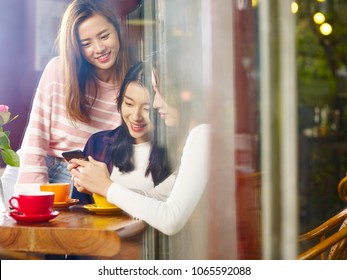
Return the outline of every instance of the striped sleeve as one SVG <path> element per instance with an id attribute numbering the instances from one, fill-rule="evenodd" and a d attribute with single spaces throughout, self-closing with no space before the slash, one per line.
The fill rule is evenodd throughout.
<path id="1" fill-rule="evenodd" d="M 24 137 L 21 149 L 22 153 L 20 164 L 19 174 L 17 183 L 23 184 L 42 183 L 48 182 L 48 177 L 45 159 L 47 155 L 61 158 L 61 152 L 77 149 L 83 150 L 85 143 L 92 134 L 102 130 L 108 130 L 116 128 L 120 124 L 121 119 L 116 106 L 116 98 L 119 87 L 100 82 L 98 85 L 98 96 L 93 102 L 93 106 L 90 111 L 91 120 L 90 123 L 83 123 L 79 122 L 73 123 L 67 118 L 65 106 L 64 87 L 60 71 L 59 58 L 54 58 L 47 65 L 42 75 L 34 97 L 29 120 Z"/>
<path id="2" fill-rule="evenodd" d="M 57 72 L 55 71 L 56 61 L 50 61 L 43 72 L 34 97 L 30 114 L 29 120 L 24 137 L 21 149 L 22 153 L 18 178 L 18 183 L 39 183 L 48 181 L 47 170 L 45 159 L 48 150 L 50 133 L 52 108 L 53 91 L 55 87 L 62 87 L 62 84 L 58 84 L 59 80 L 55 77 Z"/>

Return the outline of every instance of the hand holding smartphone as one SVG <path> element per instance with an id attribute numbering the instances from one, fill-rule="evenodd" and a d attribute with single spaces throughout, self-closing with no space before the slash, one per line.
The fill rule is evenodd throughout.
<path id="1" fill-rule="evenodd" d="M 74 158 L 88 160 L 86 156 L 84 155 L 83 151 L 79 150 L 73 150 L 71 151 L 63 152 L 62 155 L 63 156 L 65 160 L 69 162 L 70 160 Z"/>

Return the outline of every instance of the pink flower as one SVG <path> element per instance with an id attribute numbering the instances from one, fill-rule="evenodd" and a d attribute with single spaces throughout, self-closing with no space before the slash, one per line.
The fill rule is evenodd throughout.
<path id="1" fill-rule="evenodd" d="M 0 105 L 0 124 L 1 128 L 2 126 L 10 121 L 10 115 L 11 115 L 9 111 L 9 107 L 5 105 Z"/>
<path id="2" fill-rule="evenodd" d="M 6 112 L 6 114 L 9 110 L 9 107 L 5 105 L 0 105 L 0 112 Z"/>

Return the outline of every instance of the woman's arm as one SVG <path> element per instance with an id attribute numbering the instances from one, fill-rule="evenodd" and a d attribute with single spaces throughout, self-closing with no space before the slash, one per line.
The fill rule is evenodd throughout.
<path id="1" fill-rule="evenodd" d="M 154 188 L 147 190 L 132 190 L 137 193 L 138 193 L 147 197 L 154 198 L 161 201 L 166 201 L 170 194 L 176 178 L 176 173 L 174 173 L 169 176 L 169 177 L 159 184 Z"/>
<path id="2" fill-rule="evenodd" d="M 171 176 L 167 179 L 174 181 L 171 192 L 165 202 L 154 197 L 149 197 L 124 187 L 110 180 L 108 171 L 105 164 L 94 160 L 90 157 L 89 163 L 78 160 L 72 160 L 69 169 L 72 175 L 76 176 L 75 181 L 75 185 L 79 191 L 84 191 L 95 192 L 100 194 L 106 196 L 108 201 L 118 206 L 131 215 L 143 220 L 155 228 L 168 235 L 172 235 L 180 231 L 186 223 L 194 210 L 200 199 L 207 183 L 209 172 L 209 125 L 200 125 L 192 130 L 187 139 L 183 152 L 180 165 L 176 179 Z M 170 190 L 170 188 L 165 180 L 158 190 L 163 194 L 167 195 Z M 73 168 L 73 164 L 77 164 L 84 167 L 82 172 Z"/>
<path id="3" fill-rule="evenodd" d="M 44 183 L 48 181 L 47 169 L 45 159 L 48 150 L 49 144 L 53 105 L 52 103 L 53 97 L 53 91 L 63 91 L 63 86 L 60 82 L 60 78 L 56 77 L 59 73 L 59 62 L 58 58 L 53 58 L 47 65 L 40 79 L 33 101 L 28 123 L 21 148 L 22 153 L 18 178 L 18 183 Z M 64 106 L 64 104 L 59 105 Z"/>
<path id="4" fill-rule="evenodd" d="M 183 228 L 194 210 L 200 199 L 207 183 L 209 171 L 209 132 L 208 125 L 200 125 L 192 130 L 188 137 L 184 148 L 178 173 L 170 195 L 166 201 L 161 201 L 135 193 L 123 187 L 113 183 L 108 190 L 107 195 L 107 199 L 118 206 L 131 215 L 143 220 L 155 228 L 166 234 L 171 235 L 175 234 Z"/>

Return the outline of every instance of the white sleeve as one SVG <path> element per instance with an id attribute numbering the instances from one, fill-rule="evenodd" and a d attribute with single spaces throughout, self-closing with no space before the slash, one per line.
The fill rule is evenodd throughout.
<path id="1" fill-rule="evenodd" d="M 209 126 L 205 124 L 195 127 L 189 134 L 183 152 L 181 160 L 181 164 L 171 192 L 166 201 L 159 200 L 154 197 L 149 197 L 135 192 L 116 183 L 112 184 L 107 193 L 107 199 L 121 208 L 129 214 L 146 222 L 155 228 L 166 234 L 171 235 L 175 234 L 183 228 L 194 210 L 200 199 L 207 183 L 209 172 Z M 163 194 L 170 189 L 167 184 L 162 184 Z M 167 178 L 173 181 L 173 177 Z"/>
<path id="2" fill-rule="evenodd" d="M 132 189 L 133 191 L 143 195 L 147 197 L 154 198 L 162 201 L 166 201 L 170 194 L 176 178 L 176 173 L 172 174 L 166 179 L 155 187 L 147 190 L 142 190 Z"/>

